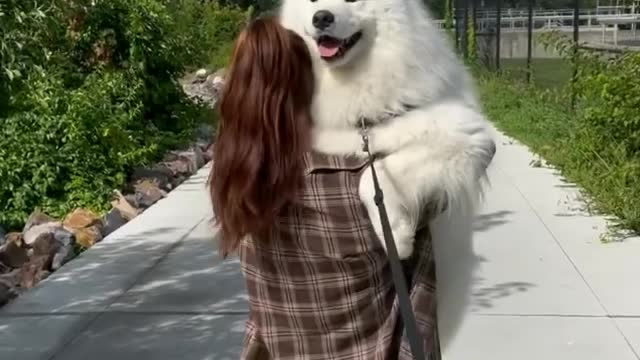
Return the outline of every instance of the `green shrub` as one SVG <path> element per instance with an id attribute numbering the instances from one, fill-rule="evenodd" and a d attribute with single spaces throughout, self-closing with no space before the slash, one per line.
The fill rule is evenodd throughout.
<path id="1" fill-rule="evenodd" d="M 182 34 L 188 48 L 183 61 L 189 67 L 207 65 L 211 68 L 220 68 L 227 63 L 231 54 L 233 42 L 251 15 L 251 9 L 245 10 L 235 6 L 223 6 L 213 1 L 205 1 L 204 6 L 200 0 L 184 0 L 171 2 L 170 9 L 181 14 L 176 25 L 176 33 Z"/>
<path id="2" fill-rule="evenodd" d="M 123 186 L 132 168 L 157 161 L 169 149 L 182 145 L 190 138 L 199 123 L 213 119 L 210 111 L 189 102 L 177 81 L 188 67 L 210 63 L 223 66 L 229 46 L 248 16 L 244 11 L 197 0 L 116 0 L 102 1 L 78 0 L 7 0 L 0 5 L 0 225 L 17 229 L 35 207 L 39 207 L 57 217 L 75 207 L 87 207 L 97 211 L 105 210 L 113 190 Z"/>

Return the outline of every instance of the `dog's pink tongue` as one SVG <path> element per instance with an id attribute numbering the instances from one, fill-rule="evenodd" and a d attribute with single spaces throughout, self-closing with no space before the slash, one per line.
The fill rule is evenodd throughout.
<path id="1" fill-rule="evenodd" d="M 320 42 L 319 41 L 318 48 L 321 56 L 324 57 L 331 57 L 335 56 L 338 52 L 340 47 L 340 41 L 325 40 Z"/>

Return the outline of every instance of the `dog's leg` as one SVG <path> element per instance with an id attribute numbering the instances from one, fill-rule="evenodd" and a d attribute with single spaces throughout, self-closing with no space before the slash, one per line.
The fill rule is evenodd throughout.
<path id="1" fill-rule="evenodd" d="M 375 162 L 376 171 L 380 186 L 383 193 L 384 202 L 398 254 L 401 259 L 409 258 L 413 251 L 416 228 L 416 219 L 409 214 L 408 209 L 404 206 L 404 202 L 394 180 L 389 175 L 390 173 L 386 167 L 386 160 Z M 380 241 L 386 249 L 379 212 L 374 200 L 375 193 L 372 174 L 369 168 L 363 174 L 360 181 L 360 196 L 367 210 L 375 231 Z"/>
<path id="2" fill-rule="evenodd" d="M 409 162 L 414 169 L 423 173 L 421 177 L 403 176 L 414 181 L 399 187 L 401 191 L 423 186 L 416 199 L 408 194 L 407 199 L 423 204 L 436 201 L 449 204 L 460 201 L 466 203 L 473 198 L 479 198 L 481 194 L 480 180 L 484 178 L 488 166 L 495 152 L 495 144 L 493 140 L 493 131 L 488 122 L 480 112 L 460 102 L 451 101 L 411 111 L 386 123 L 375 126 L 370 130 L 370 147 L 373 152 L 387 154 L 387 158 L 398 159 L 384 161 L 399 167 L 389 171 L 397 181 L 405 181 L 397 175 L 405 171 L 401 164 Z M 344 129 L 325 132 L 323 136 L 327 148 L 332 146 L 330 138 L 340 139 L 340 144 L 334 143 L 334 149 L 358 151 L 358 131 Z M 411 159 L 395 156 L 397 153 L 409 154 Z"/>

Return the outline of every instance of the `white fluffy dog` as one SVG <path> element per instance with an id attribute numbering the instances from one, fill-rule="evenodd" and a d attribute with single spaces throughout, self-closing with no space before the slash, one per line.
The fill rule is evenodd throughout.
<path id="1" fill-rule="evenodd" d="M 362 154 L 362 140 L 359 130 L 361 119 L 368 121 L 371 152 L 385 155 L 375 162 L 399 255 L 404 259 L 412 254 L 415 233 L 426 205 L 433 204 L 448 210 L 431 223 L 435 243 L 440 241 L 434 237 L 452 237 L 463 228 L 469 240 L 475 208 L 482 192 L 482 180 L 495 151 L 493 130 L 479 108 L 471 78 L 431 19 L 421 0 L 284 0 L 280 15 L 282 24 L 305 38 L 314 57 L 317 85 L 313 106 L 314 132 L 314 149 L 331 154 Z M 360 194 L 380 238 L 382 234 L 380 219 L 373 198 L 374 192 L 371 174 L 367 170 L 361 179 Z M 438 262 L 438 285 L 442 286 Z M 441 258 L 436 243 L 436 258 Z"/>

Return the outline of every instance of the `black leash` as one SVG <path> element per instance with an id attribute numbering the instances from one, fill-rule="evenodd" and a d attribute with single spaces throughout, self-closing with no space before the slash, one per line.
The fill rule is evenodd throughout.
<path id="1" fill-rule="evenodd" d="M 372 174 L 375 194 L 374 199 L 379 211 L 383 232 L 383 234 L 392 273 L 393 280 L 398 298 L 401 315 L 402 319 L 413 356 L 414 360 L 420 360 L 427 359 L 425 353 L 424 342 L 418 331 L 416 321 L 410 299 L 407 282 L 402 264 L 399 258 L 383 198 L 383 193 L 379 185 L 376 171 L 373 165 L 374 159 L 370 151 L 366 124 L 364 119 L 361 120 L 362 129 L 361 133 L 364 144 L 363 150 L 367 153 Z"/>

